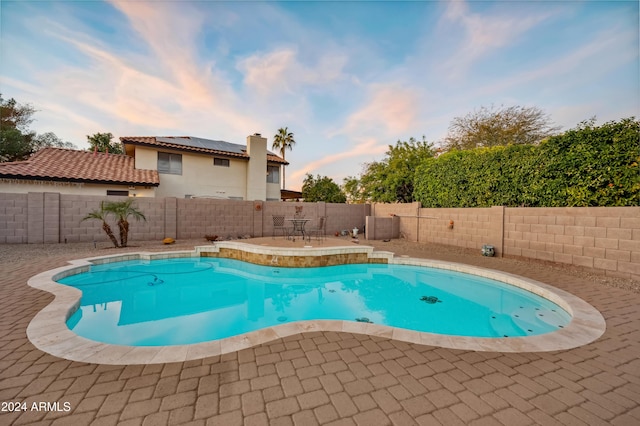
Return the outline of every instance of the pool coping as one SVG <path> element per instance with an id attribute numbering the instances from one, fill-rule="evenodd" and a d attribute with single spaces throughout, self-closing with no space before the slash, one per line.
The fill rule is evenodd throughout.
<path id="1" fill-rule="evenodd" d="M 459 263 L 395 256 L 392 252 L 376 251 L 370 246 L 307 247 L 292 249 L 230 241 L 208 246 L 197 246 L 194 250 L 152 253 L 144 252 L 95 257 L 68 261 L 69 265 L 49 270 L 36 275 L 28 280 L 28 286 L 52 293 L 56 298 L 34 317 L 27 328 L 27 337 L 39 349 L 57 357 L 80 362 L 117 365 L 130 364 L 149 364 L 186 361 L 225 354 L 249 348 L 278 339 L 307 332 L 330 331 L 363 334 L 418 344 L 465 350 L 497 352 L 539 352 L 565 350 L 585 345 L 599 338 L 606 331 L 606 323 L 599 311 L 585 301 L 565 291 L 535 280 L 504 272 Z M 375 262 L 385 260 L 390 264 L 415 265 L 466 273 L 497 280 L 532 292 L 552 301 L 572 314 L 572 321 L 564 328 L 553 332 L 535 336 L 500 338 L 482 338 L 446 335 L 414 331 L 376 324 L 336 320 L 312 320 L 287 323 L 219 340 L 186 345 L 140 347 L 100 343 L 77 335 L 66 326 L 66 321 L 80 306 L 81 290 L 54 282 L 60 278 L 89 270 L 91 265 L 138 259 L 199 258 L 205 253 L 215 253 L 222 248 L 237 249 L 253 253 L 281 256 L 325 256 L 335 254 L 364 253 Z"/>

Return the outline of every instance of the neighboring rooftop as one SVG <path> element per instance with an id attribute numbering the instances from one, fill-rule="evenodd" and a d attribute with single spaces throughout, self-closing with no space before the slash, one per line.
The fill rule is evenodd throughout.
<path id="1" fill-rule="evenodd" d="M 135 169 L 135 158 L 126 155 L 110 154 L 48 147 L 38 151 L 26 161 L 0 163 L 0 178 L 13 179 L 23 179 L 94 183 L 109 183 L 135 185 L 158 186 L 159 182 L 158 172 L 154 170 Z"/>
<path id="2" fill-rule="evenodd" d="M 237 144 L 224 141 L 212 140 L 189 136 L 136 136 L 132 137 L 120 137 L 120 141 L 125 145 L 131 145 L 161 147 L 183 151 L 197 152 L 201 153 L 249 159 L 246 149 L 246 145 Z M 267 161 L 282 164 L 290 164 L 273 152 L 267 151 Z"/>

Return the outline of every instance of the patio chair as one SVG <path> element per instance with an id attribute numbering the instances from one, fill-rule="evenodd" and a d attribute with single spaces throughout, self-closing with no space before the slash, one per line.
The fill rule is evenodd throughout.
<path id="1" fill-rule="evenodd" d="M 308 235 L 309 242 L 311 239 L 311 235 L 315 235 L 317 240 L 325 239 L 326 235 L 326 231 L 325 233 L 326 225 L 326 216 L 322 216 L 318 218 L 318 223 L 317 227 L 306 230 L 306 234 Z"/>
<path id="2" fill-rule="evenodd" d="M 283 237 L 289 238 L 290 233 L 289 229 L 285 226 L 285 216 L 283 215 L 274 215 L 272 216 L 273 222 L 273 238 L 274 240 L 278 232 L 282 233 Z"/>

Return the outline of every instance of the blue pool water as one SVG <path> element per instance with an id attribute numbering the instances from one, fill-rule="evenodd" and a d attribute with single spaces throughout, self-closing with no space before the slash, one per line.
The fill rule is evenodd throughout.
<path id="1" fill-rule="evenodd" d="M 556 330 L 570 323 L 570 315 L 554 303 L 531 293 L 500 282 L 471 275 L 417 266 L 374 264 L 360 264 L 313 268 L 287 268 L 262 266 L 229 259 L 204 258 L 122 262 L 93 266 L 90 271 L 58 280 L 82 291 L 81 307 L 68 321 L 69 328 L 79 335 L 105 343 L 144 346 L 188 344 L 220 339 L 289 322 L 318 319 L 369 322 L 419 331 L 462 336 L 489 337 L 510 337 L 542 334 Z"/>

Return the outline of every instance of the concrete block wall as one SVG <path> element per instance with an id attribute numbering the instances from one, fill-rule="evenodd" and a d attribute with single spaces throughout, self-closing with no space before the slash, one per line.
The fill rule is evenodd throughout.
<path id="1" fill-rule="evenodd" d="M 138 221 L 131 217 L 129 218 L 130 228 L 129 238 L 131 241 L 140 240 L 161 240 L 166 237 L 165 232 L 165 201 L 161 198 L 155 198 L 141 197 L 136 199 L 136 207 L 145 215 L 146 221 L 142 220 Z"/>
<path id="2" fill-rule="evenodd" d="M 168 197 L 164 199 L 164 238 L 170 238 L 177 239 L 177 199 L 174 197 Z"/>
<path id="3" fill-rule="evenodd" d="M 373 240 L 396 239 L 400 237 L 400 217 L 396 216 L 383 217 L 381 216 L 367 216 L 366 221 L 366 240 Z"/>
<path id="4" fill-rule="evenodd" d="M 557 208 L 507 208 L 500 206 L 488 208 L 443 208 L 433 209 L 419 208 L 415 214 L 410 213 L 417 203 L 404 205 L 392 204 L 375 204 L 370 208 L 376 217 L 386 217 L 395 213 L 400 219 L 400 236 L 412 241 L 437 243 L 468 248 L 480 251 L 483 244 L 494 245 L 498 256 L 520 257 L 567 264 L 587 268 L 611 276 L 640 280 L 640 207 L 585 207 Z M 454 221 L 453 228 L 448 227 L 450 220 Z"/>
<path id="5" fill-rule="evenodd" d="M 504 207 L 490 207 L 492 208 L 420 209 L 418 221 L 418 241 L 450 245 L 479 250 L 486 244 L 494 246 L 497 255 L 501 256 L 503 252 L 503 235 L 502 231 Z M 453 226 L 450 225 L 453 220 Z"/>
<path id="6" fill-rule="evenodd" d="M 379 217 L 393 217 L 395 216 L 403 218 L 399 222 L 399 227 L 398 232 L 400 237 L 412 241 L 418 241 L 418 216 L 420 208 L 420 203 L 403 204 L 374 204 L 371 206 L 372 216 Z"/>
<path id="7" fill-rule="evenodd" d="M 253 217 L 254 205 L 253 201 L 218 200 L 210 199 L 177 199 L 177 206 L 177 239 L 204 238 L 205 235 L 217 235 L 221 238 L 234 237 L 249 235 L 254 235 L 254 228 Z"/>
<path id="8" fill-rule="evenodd" d="M 60 194 L 59 219 L 59 242 L 63 243 L 68 242 L 110 242 L 106 234 L 103 230 L 101 221 L 93 219 L 83 221 L 84 217 L 91 212 L 99 209 L 101 201 L 116 200 L 117 198 L 111 197 L 80 195 L 64 194 Z M 117 238 L 119 233 L 116 221 L 110 219 L 106 221 L 111 227 Z M 134 239 L 133 235 L 135 226 L 133 224 L 131 232 L 130 241 Z"/>
<path id="9" fill-rule="evenodd" d="M 640 279 L 640 207 L 588 207 L 584 208 L 505 208 L 505 254 L 509 255 L 556 262 L 591 268 L 607 275 L 627 278 Z"/>
<path id="10" fill-rule="evenodd" d="M 267 236 L 273 235 L 273 215 L 283 215 L 287 218 L 293 218 L 296 211 L 296 207 L 302 207 L 302 213 L 304 217 L 311 220 L 307 226 L 312 227 L 317 226 L 319 217 L 324 216 L 327 218 L 325 229 L 327 235 L 331 235 L 342 230 L 351 230 L 355 227 L 361 229 L 365 223 L 365 219 L 370 211 L 370 206 L 363 204 L 344 204 L 317 202 L 318 203 L 287 202 L 269 201 L 263 203 L 262 215 L 263 233 L 262 235 Z"/>
<path id="11" fill-rule="evenodd" d="M 145 215 L 147 220 L 138 222 L 130 218 L 131 226 L 129 240 L 160 240 L 166 237 L 178 239 L 204 239 L 205 235 L 217 235 L 222 238 L 250 235 L 254 237 L 269 236 L 273 233 L 272 214 L 282 214 L 289 218 L 293 218 L 297 207 L 302 207 L 305 217 L 312 220 L 308 226 L 315 227 L 320 216 L 327 216 L 327 233 L 357 227 L 361 229 L 370 210 L 370 205 L 327 204 L 323 203 L 294 203 L 205 199 L 152 198 L 141 197 L 136 200 L 138 209 Z M 119 197 L 92 196 L 52 193 L 31 193 L 27 194 L 0 194 L 0 243 L 25 243 L 110 242 L 99 220 L 82 220 L 87 214 L 99 208 L 102 201 L 123 200 Z M 119 230 L 116 222 L 111 216 L 106 219 L 115 236 L 119 238 Z"/>
<path id="12" fill-rule="evenodd" d="M 361 234 L 366 221 L 366 216 L 369 216 L 371 211 L 371 206 L 368 204 L 342 204 L 332 203 L 330 204 L 326 204 L 326 214 L 327 218 L 326 231 L 327 235 L 332 235 L 343 230 L 353 230 L 353 228 L 357 227 Z M 316 203 L 320 205 L 325 203 Z"/>
<path id="13" fill-rule="evenodd" d="M 0 244 L 27 243 L 27 225 L 28 221 L 27 216 L 27 194 L 16 194 L 0 193 Z"/>
<path id="14" fill-rule="evenodd" d="M 44 222 L 43 237 L 43 243 L 55 243 L 59 242 L 60 236 L 60 193 L 44 193 L 44 201 L 43 205 L 44 209 L 43 222 Z"/>
<path id="15" fill-rule="evenodd" d="M 44 243 L 44 193 L 27 193 L 27 199 L 28 206 L 27 209 L 27 218 L 28 222 L 27 227 L 27 243 Z"/>

